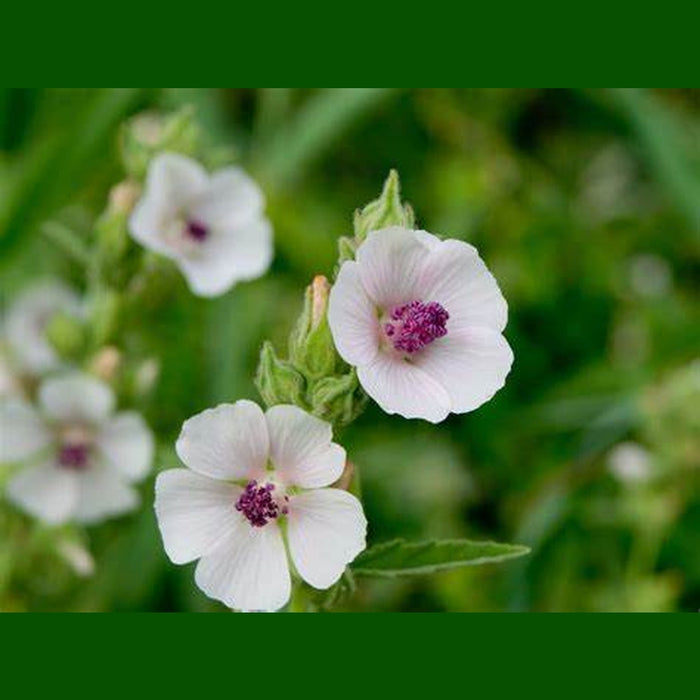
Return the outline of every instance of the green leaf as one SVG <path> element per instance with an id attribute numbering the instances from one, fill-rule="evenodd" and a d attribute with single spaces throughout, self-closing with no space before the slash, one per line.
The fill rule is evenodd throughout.
<path id="1" fill-rule="evenodd" d="M 417 542 L 407 542 L 403 540 L 394 540 L 370 548 L 357 557 L 351 566 L 353 573 L 360 576 L 391 577 L 426 574 L 458 568 L 498 562 L 522 556 L 529 553 L 529 548 L 525 546 L 490 542 L 477 542 L 466 540 L 448 540 Z"/>

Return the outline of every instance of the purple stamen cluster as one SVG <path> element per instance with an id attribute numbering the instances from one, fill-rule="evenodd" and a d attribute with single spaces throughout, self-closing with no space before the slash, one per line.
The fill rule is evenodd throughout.
<path id="1" fill-rule="evenodd" d="M 269 483 L 259 486 L 256 480 L 251 480 L 245 487 L 243 492 L 238 499 L 235 505 L 236 510 L 242 513 L 254 527 L 261 527 L 267 524 L 269 520 L 275 519 L 281 515 L 286 515 L 289 509 L 285 506 L 280 507 L 272 495 L 276 485 Z M 284 501 L 289 501 L 285 495 Z"/>
<path id="2" fill-rule="evenodd" d="M 88 465 L 90 449 L 88 445 L 79 443 L 70 443 L 60 446 L 58 457 L 58 462 L 60 466 L 67 469 L 79 471 L 85 469 Z"/>
<path id="3" fill-rule="evenodd" d="M 446 325 L 449 315 L 442 305 L 437 302 L 431 302 L 425 303 L 419 300 L 415 300 L 394 308 L 390 315 L 390 320 L 384 324 L 384 331 L 397 351 L 411 354 L 417 352 L 436 339 L 446 335 L 447 331 Z"/>
<path id="4" fill-rule="evenodd" d="M 198 242 L 201 242 L 207 238 L 209 231 L 208 227 L 200 221 L 192 219 L 187 221 L 185 228 L 185 230 L 188 236 Z"/>

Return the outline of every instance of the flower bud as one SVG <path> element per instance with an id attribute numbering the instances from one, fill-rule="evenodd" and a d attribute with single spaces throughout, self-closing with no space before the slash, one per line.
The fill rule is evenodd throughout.
<path id="1" fill-rule="evenodd" d="M 361 210 L 355 211 L 354 222 L 355 240 L 357 244 L 362 243 L 369 232 L 393 226 L 400 226 L 410 229 L 414 228 L 415 218 L 412 208 L 407 204 L 402 204 L 400 196 L 400 184 L 398 174 L 395 170 L 391 170 L 384 184 L 382 192 L 379 198 L 369 203 Z"/>
<path id="2" fill-rule="evenodd" d="M 62 312 L 53 314 L 46 327 L 46 336 L 49 341 L 60 357 L 71 360 L 77 358 L 84 349 L 86 338 L 85 328 L 78 318 Z"/>
<path id="3" fill-rule="evenodd" d="M 172 114 L 165 115 L 149 112 L 138 115 L 127 122 L 122 129 L 121 138 L 121 156 L 125 170 L 132 177 L 140 181 L 145 178 L 150 160 L 159 152 L 168 151 L 191 155 L 196 154 L 200 141 L 200 131 L 194 119 L 194 110 L 190 107 L 185 107 Z"/>
<path id="4" fill-rule="evenodd" d="M 120 295 L 112 289 L 104 287 L 97 291 L 93 298 L 90 318 L 94 336 L 94 340 L 97 345 L 102 345 L 108 343 L 115 333 L 119 322 L 121 311 L 121 306 Z"/>
<path id="5" fill-rule="evenodd" d="M 342 427 L 353 421 L 365 407 L 367 398 L 365 394 L 360 390 L 356 374 L 354 370 L 346 374 L 325 377 L 315 382 L 310 392 L 311 413 L 331 423 L 336 427 Z"/>
<path id="6" fill-rule="evenodd" d="M 108 207 L 96 223 L 97 253 L 99 263 L 104 275 L 113 281 L 117 280 L 123 258 L 129 247 L 128 218 L 139 197 L 140 189 L 135 182 L 127 180 L 117 185 L 110 191 Z"/>
<path id="7" fill-rule="evenodd" d="M 90 369 L 92 373 L 101 379 L 107 382 L 113 381 L 120 367 L 122 358 L 121 352 L 115 346 L 106 346 L 97 352 L 93 358 L 90 365 Z"/>
<path id="8" fill-rule="evenodd" d="M 308 286 L 305 292 L 304 307 L 295 327 L 290 336 L 289 346 L 291 362 L 309 378 L 320 378 L 333 373 L 336 363 L 337 357 L 327 320 L 328 297 L 330 290 L 330 285 L 325 277 L 319 275 L 314 278 L 312 284 Z"/>
<path id="9" fill-rule="evenodd" d="M 302 376 L 287 362 L 277 357 L 271 343 L 267 340 L 263 345 L 255 381 L 258 390 L 263 399 L 268 406 L 280 404 L 291 404 L 304 407 L 303 393 L 304 381 Z"/>

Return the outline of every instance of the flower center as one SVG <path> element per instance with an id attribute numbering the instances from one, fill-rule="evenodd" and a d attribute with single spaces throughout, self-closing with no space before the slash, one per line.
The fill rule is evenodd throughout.
<path id="1" fill-rule="evenodd" d="M 383 325 L 384 333 L 397 351 L 411 354 L 420 350 L 438 338 L 445 336 L 447 332 L 446 325 L 449 315 L 442 305 L 434 301 L 425 303 L 419 300 L 415 300 L 408 303 L 395 307 Z"/>
<path id="2" fill-rule="evenodd" d="M 256 480 L 251 480 L 245 487 L 243 492 L 238 499 L 235 505 L 236 510 L 242 513 L 254 527 L 261 527 L 265 525 L 271 520 L 275 519 L 281 515 L 286 515 L 288 511 L 288 496 L 283 496 L 282 505 L 273 496 L 276 486 L 270 482 L 259 486 Z"/>
<path id="3" fill-rule="evenodd" d="M 185 225 L 185 232 L 188 237 L 197 242 L 202 242 L 209 236 L 209 229 L 207 225 L 200 221 L 193 219 L 188 219 Z"/>
<path id="4" fill-rule="evenodd" d="M 59 465 L 66 469 L 78 471 L 84 470 L 88 465 L 90 454 L 90 446 L 86 443 L 64 443 L 59 447 L 58 461 Z"/>

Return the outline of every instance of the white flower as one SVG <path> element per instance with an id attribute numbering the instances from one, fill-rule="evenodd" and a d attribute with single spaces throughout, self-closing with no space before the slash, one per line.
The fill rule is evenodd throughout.
<path id="1" fill-rule="evenodd" d="M 154 158 L 150 165 L 145 190 L 130 219 L 130 233 L 142 245 L 175 261 L 185 276 L 192 291 L 198 295 L 208 297 L 221 295 L 239 281 L 257 278 L 268 269 L 272 256 L 272 232 L 270 222 L 263 216 L 264 198 L 257 184 L 239 167 L 228 167 L 209 175 L 199 163 L 180 154 L 165 153 Z"/>
<path id="2" fill-rule="evenodd" d="M 153 454 L 153 438 L 141 416 L 133 412 L 114 413 L 114 396 L 110 388 L 99 380 L 84 374 L 72 373 L 47 380 L 39 388 L 39 411 L 23 400 L 11 399 L 0 402 L 0 464 L 20 464 L 20 470 L 10 478 L 7 488 L 7 497 L 19 507 L 45 522 L 53 525 L 70 521 L 90 523 L 131 510 L 138 504 L 138 494 L 131 485 L 145 477 L 151 466 Z"/>
<path id="3" fill-rule="evenodd" d="M 639 444 L 632 442 L 624 442 L 615 446 L 608 455 L 608 468 L 611 474 L 621 482 L 630 484 L 646 482 L 652 477 L 652 459 L 649 451 Z"/>
<path id="4" fill-rule="evenodd" d="M 207 410 L 186 421 L 176 446 L 179 457 L 191 469 L 173 469 L 159 474 L 156 484 L 156 512 L 167 554 L 174 563 L 182 564 L 199 559 L 195 575 L 196 584 L 209 596 L 239 610 L 272 611 L 283 607 L 290 597 L 290 576 L 286 546 L 297 573 L 314 588 L 326 589 L 337 581 L 346 567 L 365 547 L 366 520 L 360 502 L 348 492 L 330 487 L 342 474 L 346 457 L 344 449 L 332 442 L 331 426 L 294 406 L 278 405 L 264 413 L 257 404 L 244 400 Z"/>
<path id="5" fill-rule="evenodd" d="M 41 374 L 60 367 L 60 361 L 46 337 L 46 328 L 53 315 L 59 312 L 78 315 L 82 312 L 79 299 L 73 291 L 61 283 L 47 280 L 32 286 L 21 293 L 8 310 L 4 326 L 4 336 L 13 360 L 19 369 L 34 374 Z"/>
<path id="6" fill-rule="evenodd" d="M 3 349 L 0 345 L 0 400 L 12 396 L 21 395 L 21 388 L 14 372 L 3 351 Z"/>
<path id="7" fill-rule="evenodd" d="M 370 233 L 357 252 L 356 261 L 344 262 L 330 295 L 328 319 L 338 353 L 351 365 L 356 366 L 359 380 L 365 391 L 388 413 L 397 413 L 407 418 L 422 418 L 434 423 L 442 421 L 450 413 L 464 413 L 475 409 L 491 398 L 503 386 L 513 360 L 513 354 L 502 333 L 507 321 L 507 306 L 495 280 L 472 245 L 456 240 L 441 240 L 429 233 L 396 226 Z"/>

